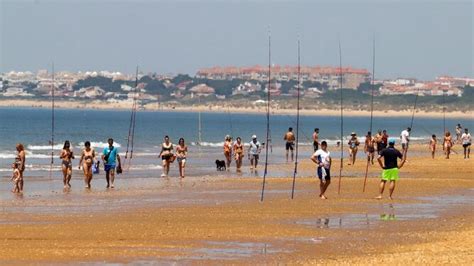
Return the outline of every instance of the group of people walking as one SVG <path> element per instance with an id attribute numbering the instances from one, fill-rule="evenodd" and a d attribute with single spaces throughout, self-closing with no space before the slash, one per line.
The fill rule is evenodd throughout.
<path id="1" fill-rule="evenodd" d="M 386 182 L 390 181 L 390 198 L 395 187 L 395 182 L 398 178 L 398 169 L 404 165 L 410 141 L 411 128 L 407 127 L 400 135 L 401 151 L 395 149 L 395 139 L 390 139 L 387 130 L 378 130 L 374 137 L 369 130 L 365 138 L 364 151 L 367 156 L 367 163 L 374 164 L 375 152 L 378 154 L 377 161 L 383 169 L 379 198 L 381 198 Z M 111 137 L 108 141 L 108 146 L 104 147 L 99 158 L 88 140 L 86 141 L 80 155 L 78 170 L 83 169 L 85 188 L 90 189 L 93 175 L 99 173 L 100 161 L 103 162 L 106 180 L 106 188 L 114 188 L 115 175 L 122 173 L 122 165 L 118 147 L 114 147 L 114 141 Z M 246 146 L 251 171 L 257 169 L 260 154 L 265 143 L 259 143 L 256 135 L 252 135 L 251 141 L 244 145 L 240 136 L 234 142 L 232 136 L 226 134 L 223 147 L 226 168 L 228 172 L 233 160 L 235 162 L 237 171 L 241 172 Z M 325 193 L 331 181 L 331 159 L 327 141 L 319 142 L 319 128 L 315 128 L 312 136 L 314 152 L 310 158 L 317 166 L 317 174 L 320 180 L 320 199 L 327 199 Z M 159 153 L 162 163 L 162 177 L 168 177 L 171 165 L 176 159 L 178 166 L 180 178 L 184 178 L 188 148 L 183 138 L 179 138 L 176 148 L 172 143 L 169 136 L 165 136 Z M 468 159 L 470 155 L 470 149 L 472 138 L 467 128 L 462 133 L 462 128 L 459 123 L 456 127 L 456 140 L 452 139 L 450 132 L 446 131 L 443 141 L 443 149 L 448 159 L 452 146 L 456 143 L 462 144 L 464 151 L 464 158 Z M 16 145 L 17 155 L 12 165 L 13 171 L 12 180 L 14 184 L 12 192 L 21 194 L 24 185 L 23 176 L 25 169 L 26 153 L 23 145 L 20 143 Z M 64 189 L 72 188 L 70 182 L 72 177 L 73 161 L 75 157 L 70 141 L 65 141 L 60 155 Z M 284 135 L 286 161 L 294 161 L 294 151 L 296 138 L 291 127 Z M 349 150 L 349 165 L 355 165 L 358 149 L 360 142 L 356 133 L 352 132 L 347 143 Z M 433 159 L 438 143 L 436 135 L 432 135 L 429 144 Z M 397 158 L 401 160 L 400 164 L 397 163 Z"/>

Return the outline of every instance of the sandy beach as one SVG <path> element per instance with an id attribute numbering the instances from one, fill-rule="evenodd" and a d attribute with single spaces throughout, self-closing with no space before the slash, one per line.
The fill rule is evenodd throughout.
<path id="1" fill-rule="evenodd" d="M 332 183 L 328 191 L 328 200 L 318 199 L 318 182 L 314 177 L 306 175 L 297 177 L 295 198 L 290 200 L 292 164 L 271 165 L 269 171 L 283 170 L 289 173 L 287 178 L 267 178 L 265 199 L 260 203 L 261 179 L 249 177 L 216 178 L 209 176 L 180 179 L 147 178 L 125 187 L 119 180 L 116 190 L 106 190 L 100 187 L 104 176 L 95 177 L 92 191 L 87 192 L 82 189 L 80 177 L 76 177 L 72 192 L 64 193 L 59 189 L 60 180 L 44 180 L 45 185 L 51 187 L 51 193 L 26 192 L 23 197 L 12 197 L 1 201 L 0 234 L 0 264 L 104 263 L 217 264 L 375 264 L 383 263 L 398 264 L 446 264 L 469 265 L 474 259 L 473 245 L 474 241 L 474 165 L 471 160 L 464 160 L 460 154 L 455 154 L 447 161 L 439 151 L 436 159 L 428 158 L 427 147 L 418 145 L 413 146 L 395 192 L 394 199 L 375 200 L 380 170 L 378 166 L 370 166 L 366 191 L 362 192 L 366 163 L 360 159 L 355 166 L 344 165 L 340 194 L 338 194 L 338 178 L 339 162 L 334 162 Z M 306 157 L 300 164 L 302 170 L 315 169 Z"/>
<path id="2" fill-rule="evenodd" d="M 252 107 L 241 107 L 226 103 L 219 104 L 184 106 L 164 103 L 160 105 L 154 103 L 143 106 L 143 110 L 149 111 L 190 112 L 200 111 L 203 112 L 227 112 L 249 114 L 261 114 L 266 113 L 266 107 L 261 105 Z M 65 109 L 86 109 L 109 110 L 131 110 L 133 103 L 116 103 L 100 101 L 89 101 L 85 102 L 73 101 L 55 101 L 55 107 Z M 12 107 L 51 108 L 51 102 L 39 100 L 0 100 L 0 107 Z M 300 115 L 336 116 L 340 116 L 340 110 L 337 106 L 335 109 L 304 109 L 300 110 Z M 374 117 L 411 117 L 414 110 L 384 110 L 382 111 L 374 110 Z M 447 110 L 446 116 L 453 118 L 474 118 L 473 109 L 468 112 L 452 111 Z M 370 110 L 355 110 L 347 107 L 344 111 L 344 116 L 360 116 L 358 117 L 370 116 Z M 443 112 L 417 110 L 416 117 L 439 118 L 444 116 Z M 272 115 L 294 115 L 296 109 L 272 108 Z"/>

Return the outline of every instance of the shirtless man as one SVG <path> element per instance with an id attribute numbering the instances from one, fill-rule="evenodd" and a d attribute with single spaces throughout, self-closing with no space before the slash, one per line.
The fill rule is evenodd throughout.
<path id="1" fill-rule="evenodd" d="M 366 136 L 364 148 L 364 150 L 367 155 L 367 160 L 371 162 L 371 164 L 374 164 L 375 143 L 375 139 L 372 136 L 370 131 L 369 131 Z"/>
<path id="2" fill-rule="evenodd" d="M 315 153 L 319 148 L 319 128 L 315 128 L 314 131 L 313 136 L 312 134 L 313 142 L 313 149 Z"/>
<path id="3" fill-rule="evenodd" d="M 375 144 L 378 154 L 384 149 L 383 144 L 383 137 L 382 130 L 379 129 L 377 133 L 374 137 Z"/>
<path id="4" fill-rule="evenodd" d="M 292 127 L 289 127 L 288 132 L 284 135 L 284 139 L 286 142 L 286 146 L 285 144 L 286 150 L 286 160 L 288 163 L 288 157 L 290 149 L 291 151 L 291 160 L 293 163 L 294 157 L 294 151 L 293 153 L 295 142 L 295 136 L 293 132 L 292 133 L 293 129 Z"/>

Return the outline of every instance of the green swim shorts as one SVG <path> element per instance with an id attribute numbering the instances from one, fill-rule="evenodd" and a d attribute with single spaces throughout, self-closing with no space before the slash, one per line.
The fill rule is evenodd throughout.
<path id="1" fill-rule="evenodd" d="M 382 180 L 389 181 L 395 181 L 399 179 L 399 174 L 398 176 L 399 170 L 398 168 L 392 168 L 390 169 L 384 169 L 381 176 Z"/>

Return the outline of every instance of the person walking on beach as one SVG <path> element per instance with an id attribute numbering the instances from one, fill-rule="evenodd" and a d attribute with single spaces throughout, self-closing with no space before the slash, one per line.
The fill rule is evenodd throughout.
<path id="1" fill-rule="evenodd" d="M 453 142 L 451 134 L 449 131 L 446 131 L 443 142 L 443 145 L 446 156 L 446 159 L 450 159 L 449 158 L 451 152 L 451 149 L 453 145 Z"/>
<path id="2" fill-rule="evenodd" d="M 461 137 L 462 144 L 464 151 L 464 159 L 469 159 L 470 157 L 470 147 L 472 142 L 472 138 L 470 133 L 469 132 L 467 127 L 466 129 L 465 127 L 464 132 Z"/>
<path id="3" fill-rule="evenodd" d="M 185 145 L 185 141 L 184 138 L 180 138 L 178 142 L 178 144 L 176 148 L 176 154 L 179 170 L 180 177 L 183 178 L 185 177 L 185 171 L 186 159 L 188 151 L 188 147 Z"/>
<path id="4" fill-rule="evenodd" d="M 63 146 L 63 148 L 60 155 L 60 159 L 62 159 L 62 165 L 63 181 L 64 187 L 65 189 L 70 188 L 71 188 L 71 184 L 70 183 L 72 176 L 72 159 L 74 159 L 75 158 L 70 146 L 70 141 L 66 140 Z"/>
<path id="5" fill-rule="evenodd" d="M 109 138 L 108 141 L 108 146 L 104 148 L 102 154 L 102 158 L 104 165 L 104 169 L 106 173 L 106 180 L 107 184 L 106 188 L 114 188 L 114 182 L 116 170 L 117 167 L 117 171 L 121 169 L 121 161 L 118 148 L 113 146 L 114 142 L 113 138 Z"/>
<path id="6" fill-rule="evenodd" d="M 388 148 L 384 149 L 378 157 L 378 162 L 381 168 L 383 169 L 381 177 L 381 181 L 379 187 L 379 196 L 376 197 L 376 199 L 382 199 L 384 190 L 385 188 L 386 182 L 390 182 L 389 193 L 389 198 L 392 200 L 393 193 L 395 189 L 395 184 L 399 177 L 399 169 L 402 168 L 406 160 L 406 154 L 403 154 L 393 146 L 395 145 L 395 139 L 390 139 L 388 143 Z M 398 163 L 398 159 L 402 159 L 399 165 Z"/>
<path id="7" fill-rule="evenodd" d="M 255 135 L 252 136 L 252 140 L 249 144 L 248 156 L 250 161 L 251 166 L 250 167 L 251 170 L 255 169 L 256 171 L 257 167 L 259 158 L 259 155 L 261 151 L 261 145 L 259 141 L 257 140 L 257 136 Z"/>
<path id="8" fill-rule="evenodd" d="M 164 142 L 162 143 L 161 150 L 159 156 L 160 158 L 161 156 L 163 171 L 160 177 L 168 177 L 170 166 L 170 165 L 174 160 L 173 148 L 173 144 L 170 142 L 170 138 L 166 135 L 164 138 Z"/>
<path id="9" fill-rule="evenodd" d="M 237 171 L 240 172 L 241 170 L 242 162 L 244 155 L 244 147 L 243 145 L 240 137 L 238 137 L 237 136 L 236 141 L 233 146 L 233 150 L 235 158 Z"/>
<path id="10" fill-rule="evenodd" d="M 433 134 L 430 140 L 429 145 L 431 152 L 433 160 L 435 158 L 436 146 L 438 141 L 437 140 L 436 135 Z"/>
<path id="11" fill-rule="evenodd" d="M 409 126 L 407 129 L 402 131 L 400 137 L 403 153 L 406 154 L 408 150 L 410 138 L 410 133 L 411 129 Z"/>
<path id="12" fill-rule="evenodd" d="M 315 153 L 319 148 L 319 128 L 315 128 L 314 131 L 313 135 L 312 133 L 313 145 L 313 149 Z"/>
<path id="13" fill-rule="evenodd" d="M 463 128 L 462 128 L 461 124 L 458 123 L 455 128 L 456 136 L 456 143 L 461 143 L 462 135 Z"/>
<path id="14" fill-rule="evenodd" d="M 21 177 L 19 180 L 19 192 L 21 193 L 23 192 L 24 182 L 24 175 L 26 159 L 26 153 L 23 144 L 19 143 L 16 145 L 17 155 L 15 158 L 15 164 L 17 164 L 19 172 Z"/>
<path id="15" fill-rule="evenodd" d="M 374 164 L 375 143 L 375 141 L 374 136 L 373 138 L 370 131 L 369 131 L 366 136 L 364 148 L 364 151 L 367 155 L 367 160 L 373 164 Z"/>
<path id="16" fill-rule="evenodd" d="M 378 130 L 377 134 L 374 137 L 375 146 L 377 150 L 377 153 L 380 154 L 380 153 L 383 149 L 383 137 L 382 130 Z"/>
<path id="17" fill-rule="evenodd" d="M 18 168 L 18 164 L 14 163 L 12 165 L 13 172 L 11 180 L 13 181 L 14 185 L 13 189 L 12 190 L 13 193 L 20 193 L 20 189 L 19 185 L 22 177 L 21 178 L 21 174 Z"/>
<path id="18" fill-rule="evenodd" d="M 327 189 L 331 182 L 331 178 L 330 171 L 332 161 L 330 156 L 330 152 L 327 149 L 327 142 L 322 140 L 321 145 L 321 149 L 319 149 L 311 156 L 311 160 L 317 165 L 317 173 L 320 180 L 320 193 L 319 197 L 322 199 L 327 199 L 325 193 Z"/>
<path id="19" fill-rule="evenodd" d="M 223 147 L 225 159 L 226 159 L 226 170 L 229 171 L 230 169 L 230 165 L 232 161 L 232 137 L 228 135 L 226 135 Z"/>
<path id="20" fill-rule="evenodd" d="M 92 167 L 95 162 L 95 156 L 96 158 L 95 150 L 91 148 L 91 144 L 89 140 L 84 143 L 84 149 L 82 150 L 78 168 L 80 171 L 81 167 L 82 167 L 84 174 L 84 176 L 85 188 L 90 189 L 91 187 L 91 181 L 93 177 L 93 172 Z"/>
<path id="21" fill-rule="evenodd" d="M 358 147 L 360 144 L 360 143 L 355 132 L 352 132 L 351 134 L 351 138 L 350 138 L 348 143 L 349 147 L 349 161 L 348 165 L 353 165 L 355 164 L 358 148 Z"/>
<path id="22" fill-rule="evenodd" d="M 288 132 L 285 133 L 284 138 L 284 139 L 286 142 L 285 146 L 286 150 L 286 160 L 288 163 L 289 159 L 289 153 L 291 150 L 291 160 L 293 163 L 294 157 L 294 150 L 295 140 L 295 136 L 293 132 L 293 128 L 291 127 L 289 127 Z"/>

